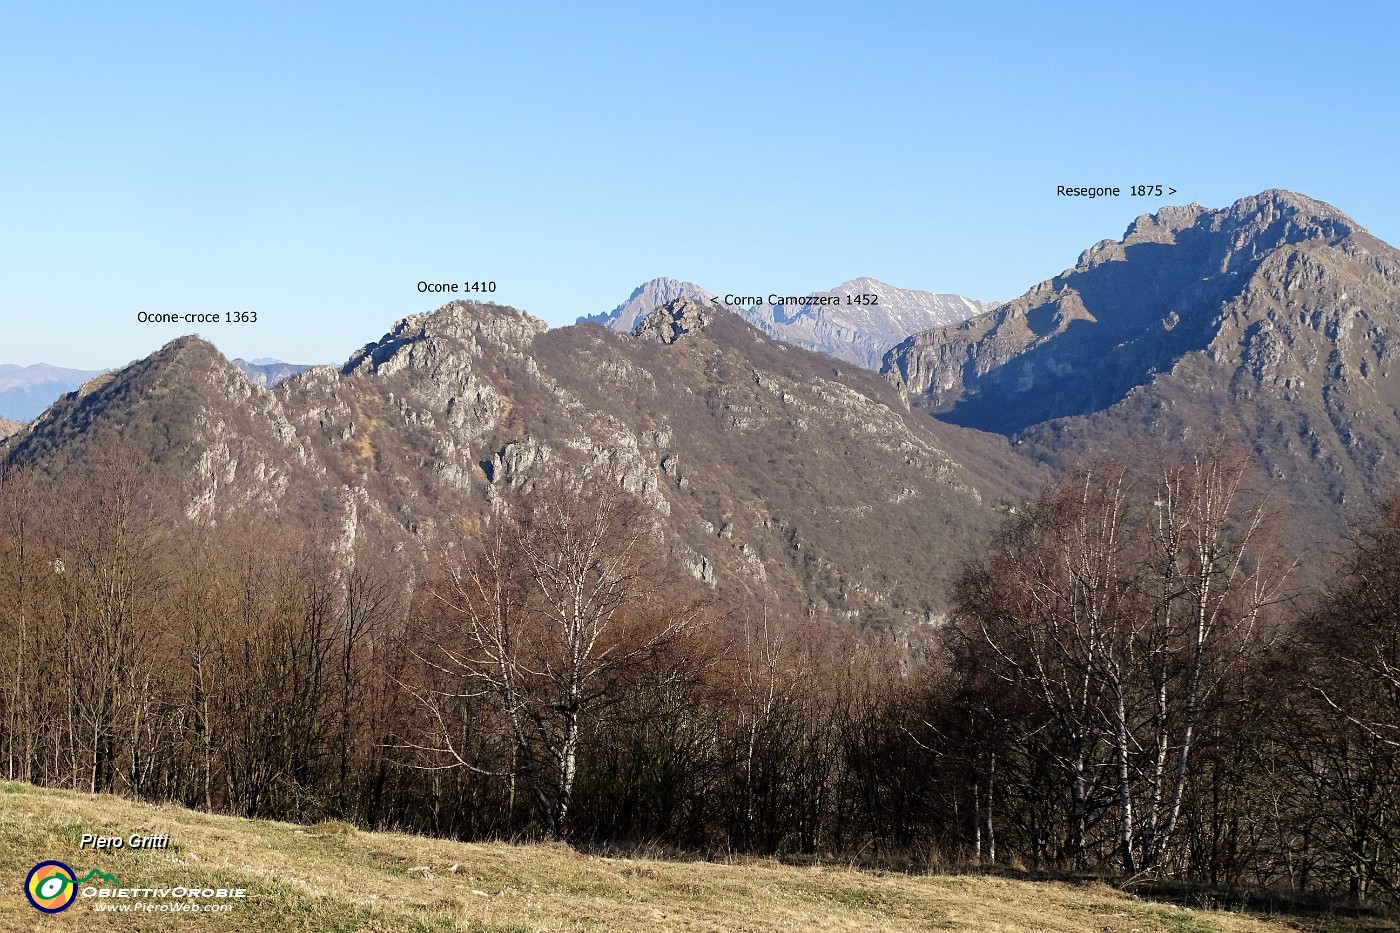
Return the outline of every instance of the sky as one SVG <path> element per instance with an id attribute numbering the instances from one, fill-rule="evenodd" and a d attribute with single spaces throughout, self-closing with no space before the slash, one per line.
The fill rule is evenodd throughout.
<path id="1" fill-rule="evenodd" d="M 494 281 L 493 298 L 559 325 L 619 305 L 639 283 L 660 275 L 693 281 L 718 294 L 807 293 L 865 274 L 899 286 L 1004 301 L 1072 265 L 1081 251 L 1164 204 L 1199 202 L 1213 208 L 1272 187 L 1294 189 L 1337 206 L 1384 240 L 1400 245 L 1400 2 L 955 3 L 918 2 L 420 3 L 0 3 L 0 362 L 102 369 L 143 357 L 179 335 L 197 331 L 231 357 L 338 363 L 402 318 L 441 305 L 418 282 Z M 218 314 L 217 324 L 141 323 L 139 314 Z M 1119 186 L 1119 198 L 1060 198 L 1056 186 Z M 1136 183 L 1177 188 L 1175 195 L 1131 197 Z M 224 322 L 234 312 L 257 322 Z"/>

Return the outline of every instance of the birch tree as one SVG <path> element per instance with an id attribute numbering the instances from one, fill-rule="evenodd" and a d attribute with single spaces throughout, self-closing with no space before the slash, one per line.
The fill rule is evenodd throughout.
<path id="1" fill-rule="evenodd" d="M 1287 570 L 1273 557 L 1263 501 L 1249 498 L 1246 461 L 1216 446 L 1159 470 L 1145 534 L 1144 608 L 1123 649 L 1141 685 L 1138 694 L 1146 707 L 1139 715 L 1141 738 L 1120 752 L 1124 758 L 1141 746 L 1147 752 L 1139 780 L 1143 802 L 1136 827 L 1128 814 L 1123 822 L 1133 829 L 1137 849 L 1125 852 L 1125 870 L 1157 867 L 1167 851 L 1180 818 L 1203 712 L 1217 696 L 1225 678 L 1258 650 L 1265 610 L 1283 599 Z"/>
<path id="2" fill-rule="evenodd" d="M 960 653 L 963 669 L 986 667 L 1009 693 L 1024 694 L 1044 717 L 1044 749 L 1063 776 L 1070 801 L 1065 852 L 1077 869 L 1088 867 L 1089 820 L 1103 772 L 1105 704 L 1113 701 L 1104 675 L 1111 638 L 1125 610 L 1124 569 L 1130 561 L 1126 553 L 1130 476 L 1122 465 L 1087 470 L 1071 482 L 1046 492 L 1026 512 L 1011 519 L 985 560 L 967 567 L 957 585 L 957 631 L 963 643 Z"/>
<path id="3" fill-rule="evenodd" d="M 1303 736 L 1293 779 L 1306 789 L 1330 856 L 1323 866 L 1358 904 L 1382 896 L 1400 903 L 1400 743 L 1400 494 L 1383 500 L 1370 520 L 1355 531 L 1319 605 L 1297 637 L 1317 727 Z"/>
<path id="4" fill-rule="evenodd" d="M 445 755 L 448 765 L 523 778 L 547 838 L 567 839 L 571 801 L 585 729 L 598 714 L 621 698 L 631 668 L 667 649 L 700 623 L 705 613 L 704 601 L 672 599 L 658 557 L 661 541 L 649 509 L 623 490 L 616 478 L 605 472 L 602 476 L 565 477 L 543 483 L 513 499 L 505 513 L 496 517 L 470 559 L 448 567 L 443 582 L 434 589 L 434 599 L 451 627 L 422 657 L 449 685 L 443 688 L 413 688 L 436 725 L 432 748 Z M 459 745 L 460 724 L 450 722 L 452 700 L 472 700 L 490 697 L 509 742 L 514 761 L 504 768 L 483 763 Z"/>
<path id="5" fill-rule="evenodd" d="M 1229 674 L 1253 656 L 1268 607 L 1283 599 L 1284 570 L 1271 558 L 1263 505 L 1248 496 L 1246 462 L 1215 446 L 1152 469 L 1101 462 L 1041 496 L 1025 513 L 1013 518 L 983 560 L 968 567 L 959 581 L 957 634 L 964 673 L 985 667 L 1034 712 L 1025 735 L 1044 730 L 1039 740 L 1066 780 L 1069 799 L 1067 852 L 1076 868 L 1088 867 L 1091 812 L 1110 806 L 1115 814 L 1112 848 L 1125 875 L 1158 867 L 1168 853 L 1186 798 L 1202 722 Z"/>

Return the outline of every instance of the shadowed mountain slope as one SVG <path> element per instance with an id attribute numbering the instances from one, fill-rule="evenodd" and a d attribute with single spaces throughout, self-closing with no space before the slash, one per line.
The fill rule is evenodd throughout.
<path id="1" fill-rule="evenodd" d="M 1344 506 L 1361 506 L 1390 476 L 1400 450 L 1400 371 L 1395 367 L 1396 329 L 1400 322 L 1400 254 L 1333 207 L 1289 191 L 1269 191 L 1220 210 L 1175 206 L 1136 219 L 1121 242 L 1103 241 L 1084 253 L 1076 266 L 988 315 L 910 338 L 887 357 L 887 371 L 901 379 L 915 402 L 948 422 L 1013 436 L 1033 455 L 1061 464 L 1087 452 L 1127 451 L 1145 439 L 1169 442 L 1214 433 L 1241 439 L 1254 450 L 1266 471 L 1317 521 L 1335 526 Z"/>

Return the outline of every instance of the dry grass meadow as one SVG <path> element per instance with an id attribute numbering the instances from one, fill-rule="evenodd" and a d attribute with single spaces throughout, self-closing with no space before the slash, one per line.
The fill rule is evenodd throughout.
<path id="1" fill-rule="evenodd" d="M 458 843 L 397 834 L 361 832 L 339 823 L 304 826 L 234 818 L 0 781 L 0 931 L 67 930 L 372 931 L 738 931 L 801 930 L 862 931 L 1058 931 L 1068 933 L 1202 933 L 1209 931 L 1375 931 L 1400 929 L 1386 922 L 1307 919 L 1190 909 L 1133 898 L 1103 885 L 1081 886 L 980 876 L 917 876 L 755 862 L 732 864 L 601 858 L 558 846 Z M 244 887 L 249 897 L 222 914 L 96 913 L 96 898 L 80 898 L 63 913 L 42 916 L 27 904 L 21 887 L 29 868 L 43 859 L 59 859 L 81 874 L 98 867 L 129 887 L 194 886 Z M 95 852 L 77 848 L 83 834 L 169 834 L 169 850 Z"/>

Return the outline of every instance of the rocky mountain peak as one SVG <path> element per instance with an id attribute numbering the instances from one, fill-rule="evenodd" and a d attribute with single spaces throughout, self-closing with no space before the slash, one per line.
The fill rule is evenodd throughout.
<path id="1" fill-rule="evenodd" d="M 139 376 L 160 382 L 177 383 L 187 379 L 205 379 L 219 386 L 235 383 L 246 384 L 246 380 L 241 371 L 210 342 L 196 335 L 187 335 L 172 340 L 150 357 L 133 363 L 124 369 L 111 371 L 84 384 L 78 392 L 81 397 L 117 380 L 118 376 L 125 379 Z"/>
<path id="2" fill-rule="evenodd" d="M 1232 218 L 1238 220 L 1254 220 L 1260 218 L 1270 221 L 1280 218 L 1297 221 L 1302 224 L 1338 223 L 1346 226 L 1349 230 L 1357 228 L 1356 222 L 1336 207 L 1298 192 L 1284 189 L 1270 189 L 1254 195 L 1238 199 L 1225 212 Z"/>
<path id="3" fill-rule="evenodd" d="M 39 418 L 5 442 L 4 456 L 22 461 L 42 460 L 61 450 L 67 455 L 80 456 L 88 449 L 119 441 L 129 447 L 129 452 L 153 464 L 177 464 L 181 481 L 198 472 L 200 452 L 219 442 L 228 429 L 230 413 L 246 408 L 264 409 L 275 404 L 269 391 L 255 387 L 216 347 L 196 335 L 174 339 L 148 357 L 89 380 L 76 391 L 60 397 Z"/>
<path id="4" fill-rule="evenodd" d="M 1301 502 L 1323 490 L 1336 505 L 1378 483 L 1385 458 L 1400 453 L 1392 439 L 1400 436 L 1400 370 L 1393 369 L 1395 328 L 1400 325 L 1400 252 L 1376 239 L 1338 209 L 1295 192 L 1271 189 L 1223 208 L 1173 207 L 1136 218 L 1120 241 L 1104 241 L 1084 253 L 1077 265 L 986 316 L 916 336 L 890 353 L 888 371 L 911 391 L 912 402 L 955 424 L 1015 436 L 1029 451 L 1110 450 L 1119 436 L 1177 437 L 1192 431 L 1239 429 L 1275 478 L 1295 484 Z"/>
<path id="5" fill-rule="evenodd" d="M 1109 407 L 1158 373 L 1170 370 L 1183 355 L 1212 346 L 1223 320 L 1267 314 L 1274 301 L 1259 298 L 1279 285 L 1253 281 L 1282 262 L 1299 262 L 1300 252 L 1331 251 L 1336 261 L 1355 252 L 1391 252 L 1335 208 L 1293 192 L 1273 190 L 1241 199 L 1225 209 L 1213 210 L 1194 205 L 1166 208 L 1134 220 L 1120 241 L 1103 241 L 1084 253 L 1075 267 L 1037 286 L 991 315 L 913 338 L 891 353 L 889 366 L 919 396 L 953 422 L 1009 434 L 1050 418 L 1087 414 Z"/>
<path id="6" fill-rule="evenodd" d="M 623 333 L 631 333 L 641 319 L 654 309 L 678 298 L 686 297 L 705 302 L 715 297 L 711 292 L 693 283 L 665 277 L 658 277 L 638 286 L 625 302 L 608 312 L 579 318 L 578 323 L 598 323 Z"/>
<path id="7" fill-rule="evenodd" d="M 344 375 L 369 372 L 388 376 L 406 367 L 422 366 L 445 353 L 465 352 L 469 357 L 479 356 L 488 347 L 514 355 L 521 354 L 536 337 L 549 329 L 545 322 L 515 308 L 495 304 L 459 301 L 452 302 L 433 312 L 416 314 L 399 320 L 387 335 L 355 352 L 341 370 Z"/>
<path id="8" fill-rule="evenodd" d="M 967 319 L 988 310 L 991 306 L 958 295 L 899 288 L 864 275 L 847 281 L 829 290 L 786 299 L 782 304 L 763 304 L 737 311 L 751 324 L 780 341 L 841 359 L 876 372 L 886 352 L 913 334 Z"/>
<path id="9" fill-rule="evenodd" d="M 714 311 L 707 304 L 688 297 L 680 297 L 654 309 L 645 315 L 632 330 L 632 337 L 668 344 L 673 344 L 684 337 L 700 330 L 710 323 Z"/>
<path id="10" fill-rule="evenodd" d="M 1221 272 L 1245 272 L 1277 249 L 1307 243 L 1339 246 L 1361 229 L 1353 220 L 1332 206 L 1290 191 L 1272 190 L 1236 202 L 1225 210 L 1198 221 L 1212 234 L 1222 235 L 1211 259 L 1218 261 Z"/>
<path id="11" fill-rule="evenodd" d="M 1073 271 L 1085 271 L 1103 263 L 1125 261 L 1136 246 L 1149 249 L 1162 246 L 1198 244 L 1208 240 L 1208 262 L 1219 272 L 1242 272 L 1282 246 L 1312 241 L 1336 244 L 1362 229 L 1350 218 L 1330 205 L 1291 191 L 1275 189 L 1241 199 L 1223 210 L 1211 210 L 1199 204 L 1163 207 L 1155 213 L 1139 215 L 1127 228 L 1121 240 L 1104 240 L 1082 253 Z"/>

